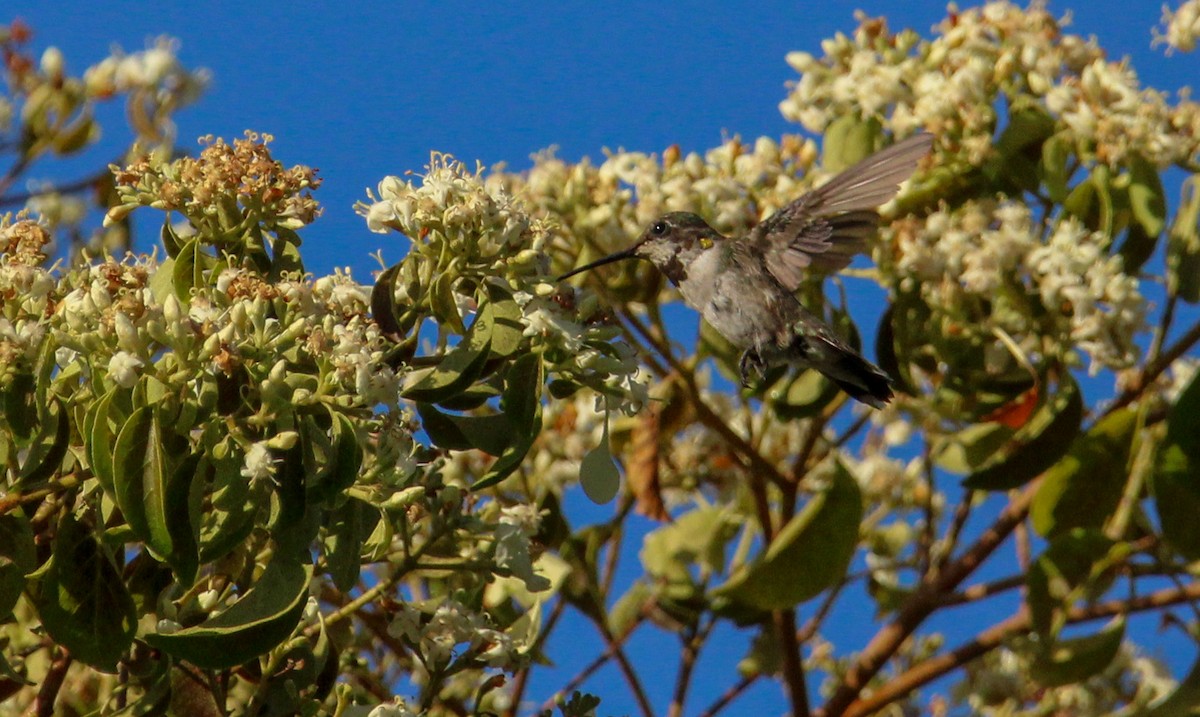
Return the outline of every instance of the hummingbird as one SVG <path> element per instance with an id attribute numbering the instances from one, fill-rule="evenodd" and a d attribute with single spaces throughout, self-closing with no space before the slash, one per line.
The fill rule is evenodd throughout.
<path id="1" fill-rule="evenodd" d="M 724 237 L 693 212 L 670 212 L 653 221 L 631 246 L 558 276 L 559 281 L 603 265 L 627 259 L 648 259 L 680 292 L 686 304 L 703 315 L 710 325 L 741 351 L 739 369 L 742 385 L 747 387 L 773 366 L 786 364 L 815 369 L 856 400 L 879 409 L 892 398 L 891 377 L 853 349 L 823 321 L 800 303 L 795 294 L 809 270 L 826 273 L 842 269 L 862 250 L 881 222 L 876 209 L 894 197 L 932 147 L 933 135 L 922 132 L 875 153 L 761 221 L 743 238 Z"/>

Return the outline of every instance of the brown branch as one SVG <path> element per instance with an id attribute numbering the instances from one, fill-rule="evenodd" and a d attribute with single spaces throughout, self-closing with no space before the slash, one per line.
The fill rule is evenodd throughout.
<path id="1" fill-rule="evenodd" d="M 891 622 L 880 629 L 863 650 L 823 709 L 817 713 L 823 717 L 833 717 L 843 715 L 849 706 L 857 701 L 862 690 L 916 629 L 939 605 L 940 596 L 953 590 L 987 559 L 990 555 L 1026 517 L 1040 480 L 1036 480 L 1016 496 L 978 540 L 959 557 L 929 579 L 922 581 Z"/>
<path id="2" fill-rule="evenodd" d="M 93 188 L 100 182 L 113 175 L 106 167 L 102 172 L 70 182 L 53 186 L 45 190 L 34 192 L 27 192 L 9 195 L 0 194 L 0 207 L 22 205 L 36 197 L 48 194 L 71 194 Z"/>
<path id="3" fill-rule="evenodd" d="M 753 684 L 763 673 L 754 673 L 752 674 L 743 676 L 740 680 L 729 688 L 719 697 L 704 711 L 700 715 L 700 717 L 713 717 L 727 706 Z"/>
<path id="4" fill-rule="evenodd" d="M 953 594 L 946 595 L 941 598 L 940 605 L 944 607 L 956 606 L 978 601 L 997 594 L 1023 586 L 1026 578 L 1024 573 L 989 582 L 973 585 Z"/>
<path id="5" fill-rule="evenodd" d="M 72 661 L 71 655 L 64 649 L 58 647 L 58 655 L 52 661 L 38 691 L 35 701 L 24 714 L 38 717 L 52 717 L 57 699 Z"/>
<path id="6" fill-rule="evenodd" d="M 687 694 L 696 661 L 703 646 L 715 624 L 715 618 L 706 626 L 695 631 L 685 639 L 681 648 L 680 668 L 677 678 L 671 704 L 668 711 L 668 717 L 682 717 Z"/>
<path id="7" fill-rule="evenodd" d="M 947 653 L 924 660 L 865 697 L 857 700 L 846 708 L 844 715 L 858 717 L 871 714 L 945 674 L 961 667 L 1001 645 L 1006 640 L 1029 631 L 1032 624 L 1028 613 L 1023 607 L 1019 612 L 985 630 L 974 639 Z M 1187 601 L 1200 599 L 1200 583 L 1169 589 L 1163 589 L 1149 595 L 1122 600 L 1115 600 L 1070 610 L 1067 616 L 1067 623 L 1072 624 L 1161 608 Z"/>
<path id="8" fill-rule="evenodd" d="M 803 660 L 797 639 L 794 609 L 774 611 L 773 617 L 777 634 L 780 644 L 782 674 L 791 705 L 791 714 L 795 717 L 810 717 L 810 707 L 803 665 Z"/>

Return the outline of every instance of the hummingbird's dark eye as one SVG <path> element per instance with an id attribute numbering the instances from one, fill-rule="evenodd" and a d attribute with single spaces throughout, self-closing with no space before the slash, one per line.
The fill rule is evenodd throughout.
<path id="1" fill-rule="evenodd" d="M 668 227 L 665 221 L 657 221 L 651 226 L 650 232 L 652 235 L 661 236 L 666 235 Z"/>

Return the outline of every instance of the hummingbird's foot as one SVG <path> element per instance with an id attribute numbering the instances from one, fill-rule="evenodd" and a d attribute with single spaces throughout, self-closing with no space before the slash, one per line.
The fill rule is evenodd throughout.
<path id="1" fill-rule="evenodd" d="M 741 379 L 741 385 L 745 388 L 751 388 L 753 382 L 761 378 L 764 374 L 766 369 L 766 365 L 756 349 L 752 348 L 746 350 L 742 355 L 739 362 L 739 367 Z"/>

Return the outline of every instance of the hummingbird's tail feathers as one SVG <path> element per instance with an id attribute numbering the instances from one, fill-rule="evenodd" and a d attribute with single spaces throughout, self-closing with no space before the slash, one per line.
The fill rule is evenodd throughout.
<path id="1" fill-rule="evenodd" d="M 893 397 L 892 380 L 884 371 L 837 339 L 829 336 L 808 337 L 809 358 L 808 362 L 854 399 L 881 410 Z"/>
<path id="2" fill-rule="evenodd" d="M 872 210 L 892 199 L 898 191 L 900 185 L 913 173 L 921 159 L 928 154 L 933 142 L 933 134 L 919 133 L 882 150 L 870 156 L 841 173 L 811 193 L 810 206 L 820 206 L 820 214 L 827 216 L 841 212 L 860 210 Z"/>

